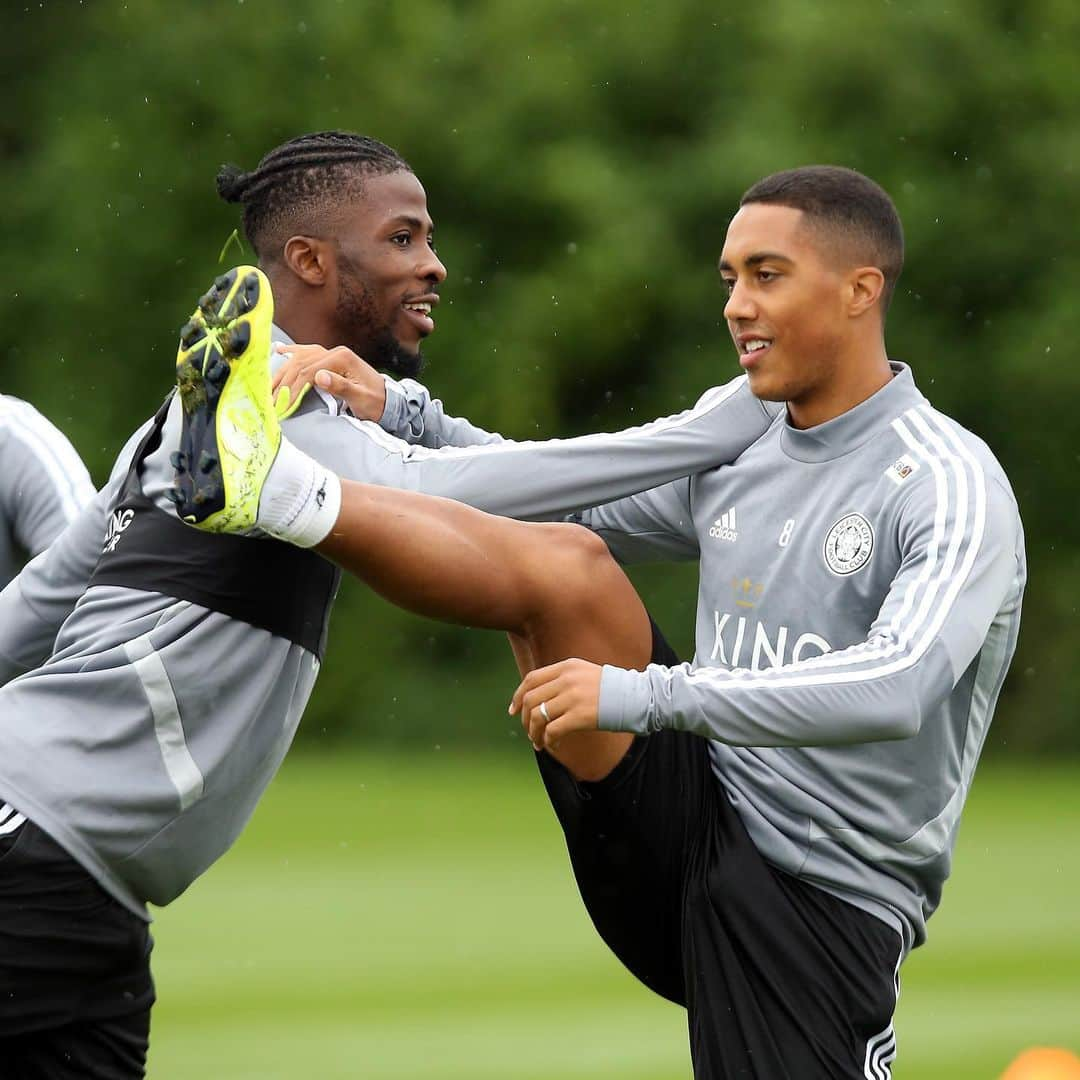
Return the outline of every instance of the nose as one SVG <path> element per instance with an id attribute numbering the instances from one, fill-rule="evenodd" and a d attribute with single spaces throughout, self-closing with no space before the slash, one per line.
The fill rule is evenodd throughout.
<path id="1" fill-rule="evenodd" d="M 756 314 L 756 310 L 749 291 L 740 279 L 736 279 L 733 285 L 723 311 L 725 319 L 730 322 L 744 320 L 752 320 Z"/>
<path id="2" fill-rule="evenodd" d="M 447 272 L 445 266 L 439 258 L 434 248 L 426 246 L 426 254 L 417 268 L 417 275 L 436 285 L 441 283 L 447 278 Z"/>

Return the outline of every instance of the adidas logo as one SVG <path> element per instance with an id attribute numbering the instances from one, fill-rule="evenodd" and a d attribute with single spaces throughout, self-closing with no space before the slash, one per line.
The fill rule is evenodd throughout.
<path id="1" fill-rule="evenodd" d="M 735 508 L 731 507 L 728 511 L 722 514 L 709 529 L 709 536 L 715 539 L 733 542 L 737 541 L 738 537 Z"/>

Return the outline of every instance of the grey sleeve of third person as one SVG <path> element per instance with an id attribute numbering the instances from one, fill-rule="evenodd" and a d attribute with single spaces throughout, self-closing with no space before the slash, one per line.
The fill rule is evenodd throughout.
<path id="1" fill-rule="evenodd" d="M 450 498 L 498 515 L 533 520 L 554 520 L 576 511 L 614 501 L 733 460 L 768 429 L 775 415 L 750 393 L 745 376 L 706 392 L 692 409 L 621 432 L 535 442 L 502 441 L 477 446 L 430 449 L 396 440 L 374 423 L 312 412 L 287 420 L 283 430 L 294 444 L 347 479 Z"/>
<path id="2" fill-rule="evenodd" d="M 31 560 L 0 594 L 0 685 L 45 661 L 51 653 L 58 631 L 84 592 L 102 551 L 109 512 L 122 484 L 131 455 L 146 429 L 145 425 L 130 440 L 119 457 L 107 484 L 85 504 L 71 523 L 47 549 Z"/>
<path id="3" fill-rule="evenodd" d="M 93 496 L 94 488 L 85 466 L 67 437 L 34 408 L 25 402 L 7 399 L 0 418 L 3 422 L 0 433 L 0 519 L 6 522 L 18 547 L 32 557 L 47 548 Z"/>

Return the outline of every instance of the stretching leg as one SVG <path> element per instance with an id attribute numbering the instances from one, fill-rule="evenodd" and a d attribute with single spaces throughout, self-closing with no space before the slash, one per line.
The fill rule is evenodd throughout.
<path id="1" fill-rule="evenodd" d="M 571 657 L 633 669 L 647 666 L 652 648 L 651 625 L 639 596 L 600 538 L 577 525 L 524 523 L 493 516 L 446 499 L 343 481 L 340 513 L 331 532 L 315 549 L 361 579 L 390 602 L 418 614 L 463 625 L 507 631 L 521 673 Z M 604 778 L 625 754 L 634 737 L 626 733 L 582 732 L 566 737 L 552 753 L 577 779 L 594 781 Z"/>
<path id="2" fill-rule="evenodd" d="M 268 280 L 258 268 L 243 266 L 222 275 L 202 298 L 182 331 L 176 367 L 183 418 L 173 497 L 181 518 L 213 532 L 244 532 L 256 527 L 306 547 L 312 545 L 395 604 L 419 614 L 467 625 L 509 631 L 519 660 L 527 670 L 572 657 L 629 668 L 645 667 L 651 653 L 651 626 L 639 598 L 600 540 L 579 526 L 525 524 L 494 517 L 449 500 L 367 485 L 341 482 L 283 439 L 270 394 L 269 357 L 273 302 Z M 629 734 L 589 732 L 561 741 L 557 757 L 580 780 L 598 780 L 608 775 L 632 744 Z"/>

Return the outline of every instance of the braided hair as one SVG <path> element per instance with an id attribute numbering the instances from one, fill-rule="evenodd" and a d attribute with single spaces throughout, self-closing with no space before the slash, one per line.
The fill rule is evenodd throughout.
<path id="1" fill-rule="evenodd" d="M 247 173 L 231 163 L 221 166 L 216 179 L 218 193 L 226 202 L 243 204 L 243 231 L 261 260 L 276 259 L 289 236 L 303 232 L 318 233 L 318 216 L 333 205 L 360 196 L 366 176 L 413 170 L 395 150 L 373 138 L 348 132 L 332 130 L 307 134 L 290 140 L 268 152 L 253 171 Z"/>

